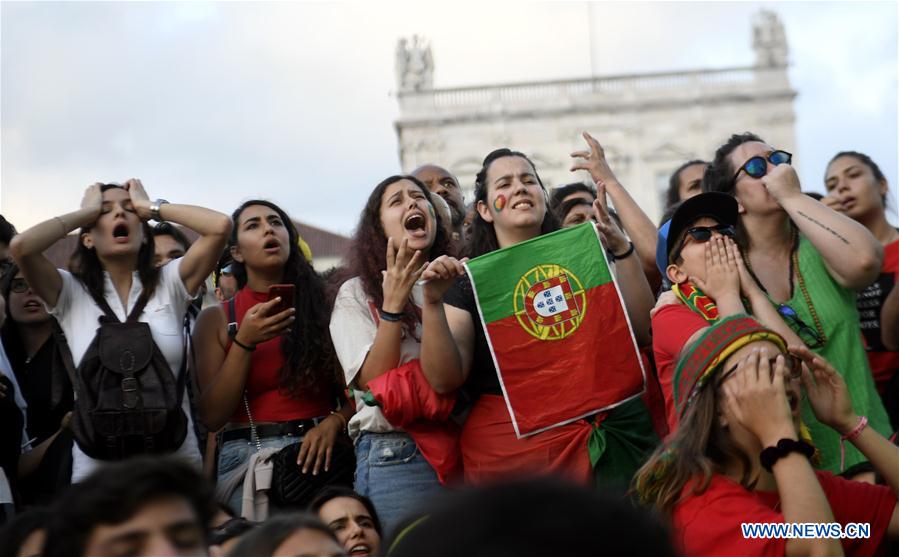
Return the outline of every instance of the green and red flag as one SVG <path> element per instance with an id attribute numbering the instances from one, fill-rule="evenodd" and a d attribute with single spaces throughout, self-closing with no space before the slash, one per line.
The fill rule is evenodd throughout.
<path id="1" fill-rule="evenodd" d="M 473 286 L 478 308 L 505 399 L 517 436 L 521 438 L 612 408 L 643 393 L 644 381 L 643 366 L 627 315 L 593 223 L 584 224 L 548 234 L 476 258 L 465 264 Z"/>

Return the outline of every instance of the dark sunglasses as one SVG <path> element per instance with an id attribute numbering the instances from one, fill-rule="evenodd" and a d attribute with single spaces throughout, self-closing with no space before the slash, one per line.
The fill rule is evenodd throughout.
<path id="1" fill-rule="evenodd" d="M 10 290 L 15 293 L 19 294 L 24 293 L 29 289 L 29 285 L 25 279 L 20 277 L 21 278 L 14 278 L 10 283 Z"/>
<path id="2" fill-rule="evenodd" d="M 815 328 L 811 327 L 802 320 L 794 309 L 786 304 L 778 304 L 777 310 L 787 323 L 800 337 L 807 346 L 812 349 L 822 347 L 825 341 Z"/>
<path id="3" fill-rule="evenodd" d="M 720 235 L 733 238 L 735 234 L 735 226 L 728 224 L 721 224 L 709 227 L 705 226 L 698 226 L 687 229 L 685 234 L 678 247 L 672 254 L 671 260 L 677 260 L 682 250 L 686 243 L 688 237 L 693 239 L 696 243 L 703 243 L 707 242 L 712 238 L 713 232 L 718 232 Z"/>
<path id="4" fill-rule="evenodd" d="M 793 380 L 801 378 L 802 372 L 801 362 L 797 357 L 787 354 L 783 354 L 787 368 L 787 378 Z M 720 386 L 737 370 L 739 363 L 722 374 L 717 384 Z M 771 372 L 773 375 L 776 363 L 776 357 L 768 359 Z"/>
<path id="5" fill-rule="evenodd" d="M 747 160 L 737 171 L 734 175 L 732 181 L 736 181 L 741 171 L 744 171 L 750 176 L 754 178 L 760 178 L 766 175 L 767 171 L 767 162 L 771 162 L 775 166 L 783 164 L 790 164 L 792 159 L 792 154 L 782 150 L 776 150 L 766 154 L 765 156 L 755 156 Z"/>

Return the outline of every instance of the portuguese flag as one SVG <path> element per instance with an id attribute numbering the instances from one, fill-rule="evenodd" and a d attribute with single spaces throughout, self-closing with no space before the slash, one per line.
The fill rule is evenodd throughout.
<path id="1" fill-rule="evenodd" d="M 544 235 L 473 259 L 466 266 L 505 399 L 517 436 L 522 438 L 616 406 L 641 394 L 644 386 L 644 371 L 630 324 L 594 225 L 585 224 Z"/>

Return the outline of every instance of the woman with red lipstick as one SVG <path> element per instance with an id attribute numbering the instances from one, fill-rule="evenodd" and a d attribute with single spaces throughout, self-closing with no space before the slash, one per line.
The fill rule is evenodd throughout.
<path id="1" fill-rule="evenodd" d="M 65 334 L 76 368 L 96 335 L 96 324 L 104 312 L 96 300 L 104 300 L 120 321 L 124 321 L 140 298 L 147 301 L 137 320 L 148 323 L 153 338 L 175 375 L 181 370 L 183 345 L 181 334 L 183 317 L 188 304 L 213 268 L 228 237 L 230 222 L 227 216 L 201 207 L 173 204 L 161 199 L 151 202 L 140 181 L 132 178 L 123 185 L 95 184 L 87 188 L 79 210 L 43 222 L 15 236 L 9 248 L 31 290 L 43 300 Z M 195 230 L 201 236 L 183 257 L 160 269 L 153 265 L 154 249 L 152 235 L 147 224 L 150 219 L 174 222 Z M 42 254 L 50 246 L 76 228 L 80 228 L 79 243 L 70 265 L 72 273 L 57 268 Z M 182 408 L 188 419 L 187 434 L 176 454 L 199 463 L 200 457 L 190 414 L 188 396 L 182 396 Z M 80 449 L 76 443 L 73 449 L 72 480 L 76 482 L 88 475 L 98 463 Z"/>
<path id="2" fill-rule="evenodd" d="M 824 204 L 864 225 L 884 247 L 884 259 L 880 274 L 875 282 L 859 293 L 857 302 L 868 359 L 875 382 L 890 418 L 893 430 L 899 429 L 899 348 L 899 289 L 894 287 L 899 279 L 899 232 L 886 218 L 886 201 L 889 185 L 882 171 L 872 159 L 863 153 L 848 151 L 837 153 L 829 162 L 825 175 L 825 186 L 828 193 L 822 200 Z"/>
<path id="3" fill-rule="evenodd" d="M 349 432 L 355 443 L 357 463 L 355 490 L 373 501 L 387 532 L 427 497 L 439 493 L 441 489 L 437 474 L 411 435 L 386 419 L 381 407 L 366 403 L 365 395 L 370 383 L 389 371 L 419 358 L 421 343 L 421 286 L 416 284 L 427 262 L 448 252 L 450 240 L 448 230 L 432 206 L 427 188 L 416 178 L 409 176 L 391 176 L 375 187 L 366 204 L 356 230 L 351 255 L 351 278 L 340 286 L 331 316 L 330 327 L 336 351 L 342 365 L 347 383 L 355 394 L 357 411 L 349 423 Z"/>
<path id="4" fill-rule="evenodd" d="M 233 299 L 205 309 L 198 318 L 195 335 L 200 389 L 200 416 L 210 431 L 222 430 L 219 437 L 218 476 L 220 487 L 228 485 L 222 494 L 236 513 L 241 511 L 243 477 L 250 457 L 261 449 L 278 449 L 302 441 L 297 464 L 306 473 L 316 474 L 330 467 L 332 449 L 350 414 L 348 404 L 339 409 L 343 384 L 338 380 L 337 363 L 328 331 L 324 283 L 300 251 L 296 230 L 287 214 L 275 204 L 260 199 L 244 202 L 232 215 L 233 229 L 231 237 L 232 271 L 239 288 Z M 281 299 L 268 299 L 268 287 L 277 284 L 295 284 L 294 306 L 279 312 L 272 312 Z M 229 333 L 229 325 L 235 321 L 238 329 Z"/>
<path id="5" fill-rule="evenodd" d="M 422 276 L 429 281 L 425 286 L 421 351 L 422 370 L 436 392 L 447 393 L 462 388 L 476 400 L 465 422 L 460 441 L 466 482 L 475 483 L 495 482 L 506 479 L 511 475 L 558 474 L 582 484 L 592 484 L 595 478 L 625 488 L 640 460 L 612 449 L 598 461 L 595 471 L 588 450 L 588 441 L 594 432 L 594 423 L 609 425 L 626 416 L 630 424 L 621 428 L 629 438 L 616 446 L 638 447 L 637 451 L 651 449 L 656 439 L 646 409 L 639 400 L 624 404 L 612 411 L 518 439 L 508 412 L 474 296 L 473 288 L 460 262 L 450 257 L 441 257 L 432 261 Z M 476 179 L 475 200 L 476 215 L 469 234 L 467 255 L 474 257 L 523 242 L 558 229 L 559 225 L 547 207 L 546 192 L 533 164 L 523 153 L 506 149 L 498 149 L 488 154 Z M 599 184 L 594 208 L 598 229 L 604 244 L 617 258 L 615 273 L 637 341 L 643 346 L 649 341 L 649 313 L 654 301 L 640 262 L 627 238 L 611 219 L 606 208 L 604 184 Z M 601 468 L 606 465 L 615 469 L 616 478 Z"/>
<path id="6" fill-rule="evenodd" d="M 638 472 L 633 485 L 641 503 L 653 506 L 670 520 L 679 554 L 701 557 L 722 555 L 759 556 L 828 555 L 881 556 L 884 538 L 899 539 L 899 449 L 869 426 L 867 417 L 857 415 L 845 381 L 829 362 L 805 347 L 787 348 L 785 340 L 747 315 L 735 315 L 717 322 L 686 350 L 675 371 L 675 401 L 679 419 L 679 427 Z M 887 487 L 844 479 L 829 472 L 814 469 L 818 454 L 803 432 L 800 403 L 803 387 L 817 421 L 832 429 L 862 453 L 883 476 Z M 842 539 L 832 529 L 829 536 L 748 536 L 742 526 L 758 524 L 802 525 L 809 524 L 837 526 L 849 535 Z M 849 524 L 867 524 L 869 535 L 853 538 Z"/>

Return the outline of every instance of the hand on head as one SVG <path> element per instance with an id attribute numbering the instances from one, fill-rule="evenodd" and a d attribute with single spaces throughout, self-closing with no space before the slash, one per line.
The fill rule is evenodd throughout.
<path id="1" fill-rule="evenodd" d="M 725 415 L 729 421 L 733 420 L 754 435 L 763 447 L 775 444 L 784 437 L 798 438 L 786 392 L 787 370 L 784 355 L 778 355 L 775 360 L 773 372 L 768 357 L 764 355 L 760 349 L 754 349 L 746 357 L 739 361 L 735 370 L 728 374 L 729 370 L 722 372 L 728 375 L 719 379 L 724 398 Z"/>

